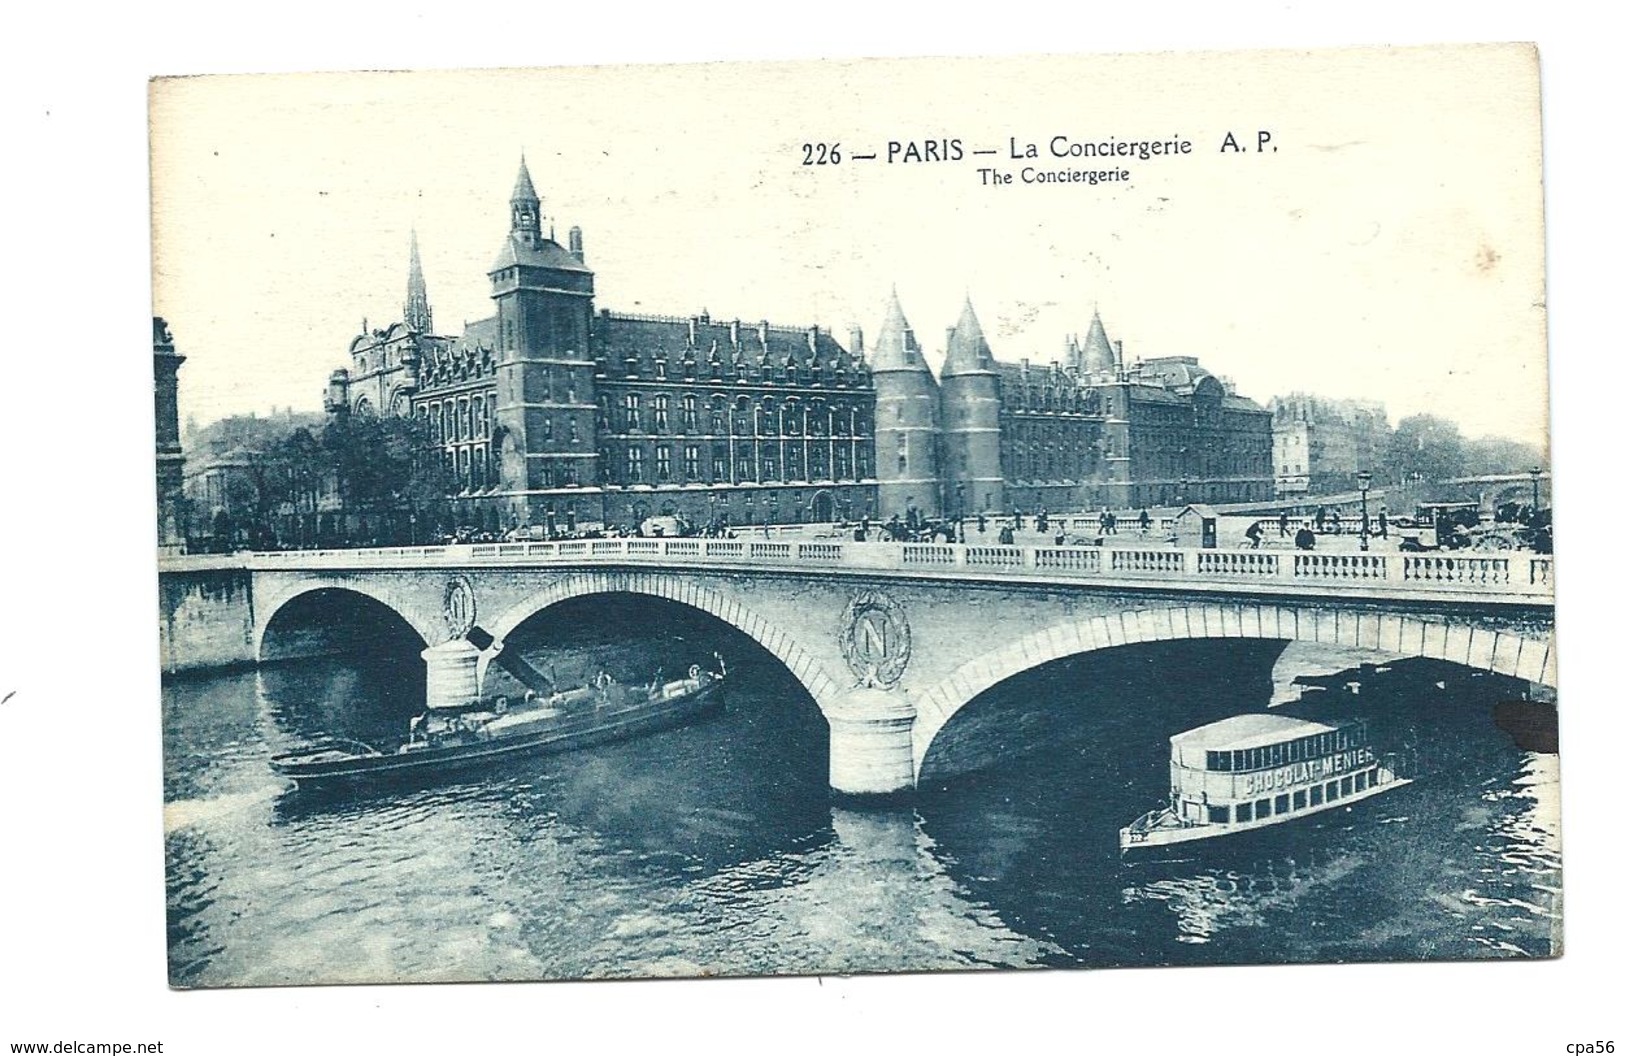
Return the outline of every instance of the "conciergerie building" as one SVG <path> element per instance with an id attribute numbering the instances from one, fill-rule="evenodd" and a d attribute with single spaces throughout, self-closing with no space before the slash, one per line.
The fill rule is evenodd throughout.
<path id="1" fill-rule="evenodd" d="M 414 415 L 424 420 L 459 486 L 453 502 L 460 522 L 496 531 L 521 525 L 630 527 L 651 516 L 678 516 L 697 527 L 920 516 L 933 517 L 1265 500 L 1273 494 L 1271 415 L 1185 355 L 1127 361 L 1096 313 L 1082 339 L 1068 336 L 1060 358 L 1000 360 L 989 345 L 969 300 L 946 337 L 942 370 L 933 372 L 894 292 L 872 349 L 855 328 L 844 346 L 823 328 L 697 316 L 645 316 L 600 310 L 580 228 L 571 228 L 562 246 L 544 226 L 540 199 L 522 160 L 510 204 L 510 227 L 488 272 L 495 312 L 453 336 L 437 334 L 414 235 L 403 319 L 352 340 L 349 366 L 332 372 L 324 401 L 329 413 Z"/>

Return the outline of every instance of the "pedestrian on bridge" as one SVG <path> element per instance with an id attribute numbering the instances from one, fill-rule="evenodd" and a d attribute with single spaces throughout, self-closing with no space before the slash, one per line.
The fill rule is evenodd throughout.
<path id="1" fill-rule="evenodd" d="M 1283 510 L 1279 517 L 1279 535 L 1284 538 L 1288 535 L 1289 521 L 1289 517 L 1287 512 Z"/>

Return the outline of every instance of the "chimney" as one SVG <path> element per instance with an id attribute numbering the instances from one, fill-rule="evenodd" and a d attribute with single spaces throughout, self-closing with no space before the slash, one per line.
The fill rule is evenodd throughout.
<path id="1" fill-rule="evenodd" d="M 863 332 L 860 326 L 854 325 L 849 328 L 849 351 L 856 356 L 860 356 L 864 353 Z"/>
<path id="2" fill-rule="evenodd" d="M 571 226 L 568 235 L 568 245 L 569 251 L 580 263 L 585 263 L 582 230 L 579 226 Z"/>

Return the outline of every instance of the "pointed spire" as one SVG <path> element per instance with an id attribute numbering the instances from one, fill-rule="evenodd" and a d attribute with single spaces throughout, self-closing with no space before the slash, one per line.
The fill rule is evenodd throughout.
<path id="1" fill-rule="evenodd" d="M 914 334 L 902 310 L 895 286 L 892 287 L 886 315 L 869 360 L 871 371 L 920 371 L 929 372 Z"/>
<path id="2" fill-rule="evenodd" d="M 402 319 L 410 329 L 420 333 L 432 333 L 432 309 L 429 305 L 415 228 L 411 231 L 409 272 L 407 296 Z"/>
<path id="3" fill-rule="evenodd" d="M 540 200 L 535 190 L 525 159 L 522 153 L 520 167 L 511 199 L 513 203 L 526 202 L 533 202 L 539 204 Z"/>
<path id="4" fill-rule="evenodd" d="M 968 293 L 960 317 L 950 334 L 945 361 L 942 370 L 943 377 L 960 374 L 991 371 L 993 367 L 993 356 L 984 335 Z"/>
<path id="5" fill-rule="evenodd" d="M 511 236 L 523 245 L 535 249 L 542 242 L 541 225 L 541 204 L 522 155 L 518 175 L 511 200 Z"/>
<path id="6" fill-rule="evenodd" d="M 1085 374 L 1115 374 L 1119 366 L 1115 350 L 1107 337 L 1097 308 L 1094 314 L 1080 353 L 1080 371 Z"/>

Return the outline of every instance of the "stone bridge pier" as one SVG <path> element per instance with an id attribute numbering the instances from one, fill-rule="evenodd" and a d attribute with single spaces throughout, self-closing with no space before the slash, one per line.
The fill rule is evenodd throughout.
<path id="1" fill-rule="evenodd" d="M 468 665 L 486 662 L 522 623 L 571 598 L 625 593 L 664 599 L 711 615 L 759 644 L 791 673 L 829 725 L 829 784 L 836 793 L 858 799 L 910 793 L 939 733 L 982 692 L 1008 679 L 1053 661 L 1142 643 L 1218 639 L 1318 642 L 1389 658 L 1431 657 L 1555 688 L 1550 608 L 1417 598 L 1402 601 L 1330 595 L 1303 597 L 1141 590 L 1047 582 L 746 569 L 605 567 L 601 568 L 423 566 L 399 567 L 356 560 L 354 568 L 298 567 L 290 562 L 253 568 L 253 659 L 265 659 L 266 631 L 288 603 L 315 590 L 361 593 L 393 611 L 421 638 L 435 704 L 472 691 Z M 1080 692 L 1079 710 L 1113 705 Z M 490 642 L 481 657 L 470 659 L 468 638 Z"/>

